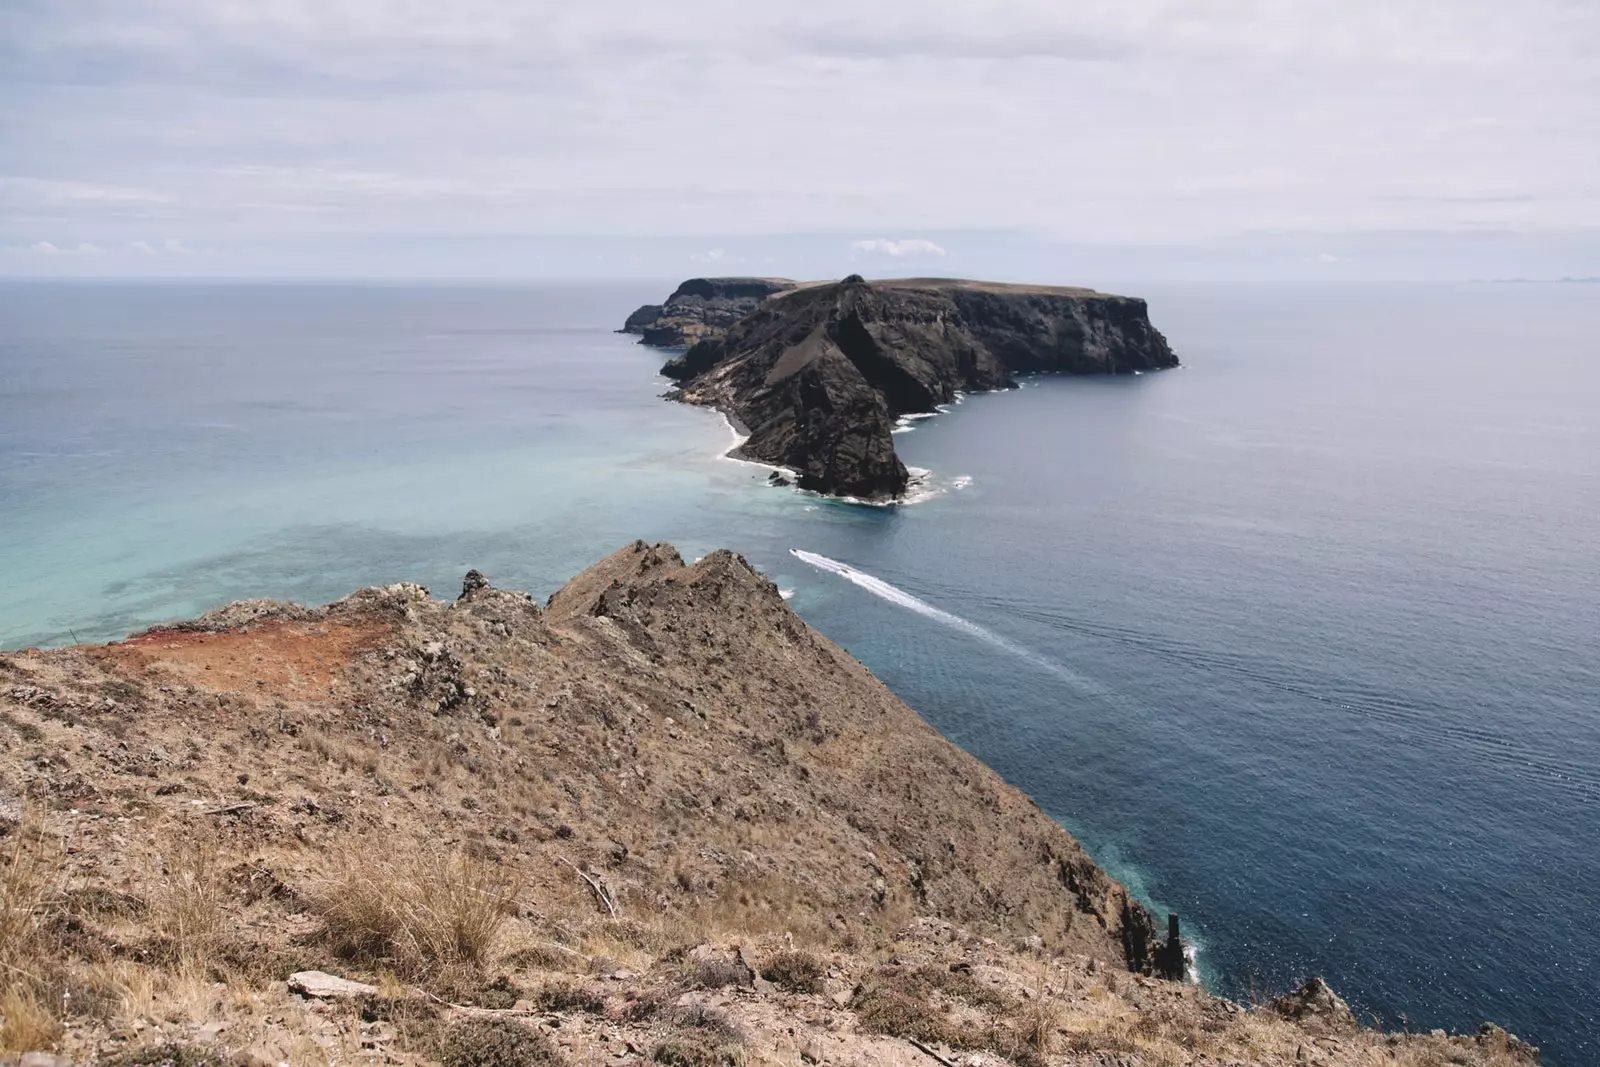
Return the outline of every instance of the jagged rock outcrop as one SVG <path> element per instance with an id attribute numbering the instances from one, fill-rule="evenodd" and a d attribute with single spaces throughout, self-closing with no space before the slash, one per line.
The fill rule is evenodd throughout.
<path id="1" fill-rule="evenodd" d="M 770 295 L 795 288 L 797 283 L 782 278 L 722 277 L 689 279 L 681 284 L 662 305 L 643 305 L 627 317 L 621 332 L 641 334 L 641 343 L 661 347 L 687 347 L 702 339 L 721 334 L 754 309 Z"/>
<path id="2" fill-rule="evenodd" d="M 1347 1029 L 1357 1027 L 1357 1020 L 1347 1003 L 1320 977 L 1311 977 L 1297 990 L 1271 1001 L 1268 1006 L 1273 1011 L 1287 1018 L 1302 1022 L 1313 1021 L 1325 1027 Z"/>
<path id="3" fill-rule="evenodd" d="M 1150 324 L 1144 300 L 1079 289 L 935 279 L 867 281 L 853 275 L 839 283 L 808 285 L 766 299 L 722 335 L 705 338 L 664 366 L 662 373 L 682 384 L 670 396 L 681 401 L 719 407 L 750 433 L 734 455 L 795 470 L 801 488 L 875 501 L 895 499 L 907 489 L 908 472 L 896 454 L 891 435 L 895 419 L 952 402 L 958 393 L 1012 387 L 1016 375 L 1039 373 L 1102 374 L 1160 369 L 1178 365 L 1164 337 Z"/>

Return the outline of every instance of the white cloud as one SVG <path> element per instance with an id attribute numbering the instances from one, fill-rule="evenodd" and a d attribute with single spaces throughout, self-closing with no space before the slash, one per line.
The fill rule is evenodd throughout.
<path id="1" fill-rule="evenodd" d="M 859 255 L 883 255 L 896 258 L 932 258 L 943 257 L 947 254 L 945 249 L 932 241 L 921 239 L 894 240 L 883 238 L 853 241 L 850 247 L 853 253 Z"/>
<path id="2" fill-rule="evenodd" d="M 1323 264 L 1330 264 L 1337 263 L 1342 261 L 1342 257 L 1328 252 L 1321 252 L 1315 258 L 1315 262 Z"/>
<path id="3" fill-rule="evenodd" d="M 129 244 L 129 249 L 138 255 L 187 254 L 194 251 L 180 240 L 175 238 L 169 238 L 164 241 L 154 245 L 144 240 L 135 240 Z"/>
<path id="4" fill-rule="evenodd" d="M 35 253 L 52 256 L 67 255 L 97 255 L 106 251 L 101 247 L 89 242 L 81 242 L 74 246 L 68 247 L 59 246 L 49 241 L 39 241 L 28 246 L 28 250 Z"/>

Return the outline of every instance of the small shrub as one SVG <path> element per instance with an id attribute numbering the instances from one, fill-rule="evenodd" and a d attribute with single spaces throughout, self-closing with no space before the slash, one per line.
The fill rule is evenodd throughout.
<path id="1" fill-rule="evenodd" d="M 878 986 L 862 990 L 855 999 L 855 1008 L 862 1027 L 869 1032 L 933 1043 L 942 1042 L 956 1044 L 957 1040 L 944 1016 L 923 1000 Z"/>
<path id="2" fill-rule="evenodd" d="M 565 970 L 576 957 L 559 952 L 552 948 L 541 946 L 529 946 L 511 952 L 501 957 L 501 963 L 512 968 L 536 970 Z"/>
<path id="3" fill-rule="evenodd" d="M 1008 1014 L 1016 1010 L 1017 1002 L 1006 994 L 977 980 L 968 971 L 952 971 L 948 968 L 930 964 L 918 968 L 903 978 L 909 989 L 923 993 L 936 991 L 948 997 L 960 999 L 973 1006 L 997 1014 Z"/>
<path id="4" fill-rule="evenodd" d="M 653 991 L 644 991 L 631 996 L 624 1005 L 621 1011 L 621 1017 L 626 1023 L 641 1023 L 651 1021 L 664 1013 L 668 1003 L 667 998 L 660 993 Z"/>
<path id="5" fill-rule="evenodd" d="M 243 1062 L 211 1046 L 197 1046 L 169 1043 L 124 1051 L 100 1062 L 103 1067 L 243 1067 Z"/>
<path id="6" fill-rule="evenodd" d="M 823 988 L 823 980 L 826 970 L 822 962 L 812 954 L 799 951 L 785 951 L 777 954 L 766 961 L 761 970 L 761 977 L 790 992 L 808 994 L 820 993 Z"/>
<path id="7" fill-rule="evenodd" d="M 525 1025 L 508 1019 L 494 1018 L 473 1018 L 457 1022 L 446 1030 L 440 1042 L 440 1059 L 444 1067 L 539 1067 L 562 1064 L 563 1060 L 555 1047 L 546 1036 Z"/>
<path id="8" fill-rule="evenodd" d="M 680 1041 L 670 1041 L 657 1045 L 652 1054 L 652 1060 L 667 1067 L 736 1067 L 739 1061 L 738 1050 L 705 1044 Z"/>
<path id="9" fill-rule="evenodd" d="M 685 969 L 685 986 L 691 989 L 718 989 L 731 985 L 746 985 L 750 978 L 750 973 L 743 965 L 725 958 L 716 957 L 693 961 Z"/>
<path id="10" fill-rule="evenodd" d="M 744 1035 L 725 1011 L 699 1002 L 677 1008 L 672 1014 L 670 1022 L 677 1027 L 696 1031 L 704 1038 L 726 1045 L 738 1044 L 744 1042 Z"/>
<path id="11" fill-rule="evenodd" d="M 605 1014 L 606 998 L 596 991 L 580 986 L 567 983 L 554 983 L 538 990 L 533 999 L 535 1003 L 541 1010 L 549 1012 L 576 1011 L 599 1015 Z"/>

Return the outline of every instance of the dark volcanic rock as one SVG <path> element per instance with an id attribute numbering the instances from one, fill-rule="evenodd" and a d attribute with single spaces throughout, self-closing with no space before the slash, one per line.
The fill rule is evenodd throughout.
<path id="1" fill-rule="evenodd" d="M 742 277 L 696 278 L 685 281 L 671 294 L 663 305 L 644 305 L 628 316 L 621 332 L 641 334 L 641 343 L 663 347 L 684 347 L 727 330 L 772 294 L 795 288 L 796 283 L 786 279 Z"/>
<path id="2" fill-rule="evenodd" d="M 747 427 L 750 436 L 733 454 L 795 470 L 801 488 L 870 500 L 889 500 L 904 494 L 909 478 L 893 447 L 891 432 L 898 416 L 931 411 L 959 393 L 1012 387 L 1016 373 L 1122 373 L 1175 366 L 1178 362 L 1160 333 L 1149 324 L 1145 301 L 1079 289 L 1008 285 L 940 279 L 915 279 L 869 282 L 853 275 L 839 283 L 801 286 L 764 300 L 723 334 L 704 339 L 662 367 L 663 374 L 681 383 L 672 398 L 717 407 Z"/>

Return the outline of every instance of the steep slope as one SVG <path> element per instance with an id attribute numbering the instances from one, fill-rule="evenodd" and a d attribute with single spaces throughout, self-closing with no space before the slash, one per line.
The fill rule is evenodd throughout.
<path id="1" fill-rule="evenodd" d="M 803 286 L 767 299 L 720 336 L 708 337 L 662 367 L 665 375 L 681 383 L 673 398 L 718 407 L 740 422 L 750 433 L 734 454 L 794 470 L 801 488 L 870 500 L 891 500 L 906 491 L 909 475 L 894 450 L 891 432 L 898 416 L 931 411 L 963 392 L 1011 387 L 1018 373 L 1127 373 L 1177 365 L 1164 337 L 1150 325 L 1144 301 L 1085 290 L 932 279 L 867 282 L 853 275 L 840 283 Z"/>
<path id="2" fill-rule="evenodd" d="M 44 1049 L 112 1065 L 377 1064 L 919 1064 L 931 1061 L 1038 1064 L 1528 1064 L 1536 1054 L 1502 1032 L 1406 1039 L 1359 1029 L 1343 1004 L 1320 984 L 1255 1011 L 1144 974 L 1156 950 L 1146 913 L 1025 797 L 936 734 L 857 663 L 791 613 L 771 583 L 726 551 L 685 566 L 670 546 L 633 543 L 575 578 L 543 607 L 470 573 L 455 603 L 436 602 L 415 584 L 366 589 L 319 610 L 253 600 L 112 645 L 0 654 L 0 1057 Z"/>
<path id="3" fill-rule="evenodd" d="M 641 343 L 661 347 L 686 347 L 705 337 L 720 334 L 754 309 L 768 296 L 794 288 L 798 284 L 787 279 L 744 277 L 692 278 L 682 283 L 662 305 L 644 305 L 629 315 L 621 332 L 641 334 Z"/>

